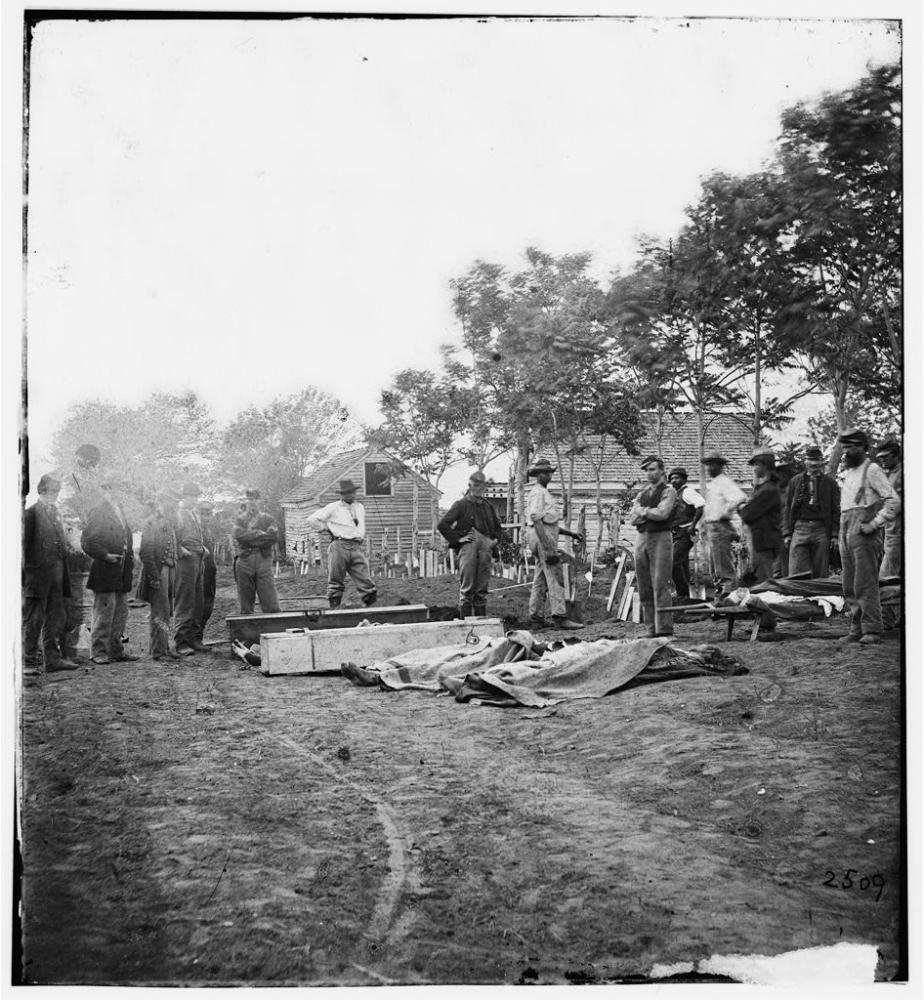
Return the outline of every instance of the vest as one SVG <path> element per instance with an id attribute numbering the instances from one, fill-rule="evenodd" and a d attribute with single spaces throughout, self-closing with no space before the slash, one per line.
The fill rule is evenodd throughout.
<path id="1" fill-rule="evenodd" d="M 692 520 L 695 514 L 697 508 L 692 504 L 688 503 L 683 500 L 683 492 L 686 488 L 686 483 L 678 492 L 678 497 L 673 516 L 670 522 L 672 528 L 676 528 L 682 524 L 689 524 Z"/>
<path id="2" fill-rule="evenodd" d="M 665 480 L 655 486 L 645 489 L 640 498 L 642 505 L 648 507 L 656 507 L 660 502 L 669 483 Z M 673 517 L 669 517 L 663 521 L 655 521 L 647 520 L 636 526 L 637 531 L 651 533 L 671 531 Z"/>

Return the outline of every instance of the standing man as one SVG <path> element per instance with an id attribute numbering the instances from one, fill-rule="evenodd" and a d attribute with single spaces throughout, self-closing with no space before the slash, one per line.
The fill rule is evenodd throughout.
<path id="1" fill-rule="evenodd" d="M 788 574 L 792 576 L 809 571 L 815 580 L 829 576 L 829 563 L 831 544 L 836 541 L 840 518 L 840 489 L 836 481 L 824 472 L 824 457 L 821 448 L 814 444 L 805 450 L 805 472 L 796 474 L 790 482 L 785 497 L 782 520 L 783 544 L 789 546 Z"/>
<path id="2" fill-rule="evenodd" d="M 272 550 L 275 545 L 278 531 L 274 518 L 261 510 L 261 495 L 257 489 L 248 489 L 245 494 L 245 501 L 243 511 L 236 520 L 231 534 L 236 551 L 234 559 L 234 574 L 237 587 L 241 614 L 249 615 L 254 613 L 255 598 L 259 598 L 261 610 L 264 614 L 279 612 L 280 608 L 273 575 L 272 560 Z"/>
<path id="3" fill-rule="evenodd" d="M 451 506 L 445 517 L 439 521 L 437 527 L 452 549 L 458 553 L 460 577 L 460 612 L 461 618 L 486 615 L 486 605 L 493 552 L 501 538 L 501 524 L 493 507 L 485 498 L 486 478 L 483 472 L 475 471 L 470 474 L 468 492 Z"/>
<path id="4" fill-rule="evenodd" d="M 555 468 L 545 459 L 539 459 L 528 471 L 528 475 L 537 479 L 529 494 L 526 511 L 528 547 L 537 561 L 529 602 L 530 621 L 537 626 L 547 625 L 543 613 L 547 594 L 554 627 L 561 629 L 574 630 L 584 626 L 567 618 L 561 566 L 562 557 L 558 550 L 557 541 L 559 533 L 580 540 L 582 535 L 560 526 L 561 508 L 548 489 Z"/>
<path id="5" fill-rule="evenodd" d="M 197 508 L 205 550 L 203 557 L 203 604 L 201 614 L 196 627 L 196 637 L 200 644 L 204 641 L 204 632 L 213 611 L 216 593 L 217 573 L 217 565 L 215 559 L 215 549 L 217 541 L 217 526 L 214 519 L 212 502 L 206 501 L 199 501 Z"/>
<path id="6" fill-rule="evenodd" d="M 333 537 L 328 549 L 329 576 L 328 581 L 328 598 L 331 609 L 340 608 L 347 574 L 352 578 L 360 594 L 362 603 L 367 608 L 377 601 L 377 589 L 371 577 L 363 546 L 365 535 L 365 514 L 363 505 L 355 500 L 357 486 L 349 479 L 343 479 L 339 483 L 340 500 L 327 505 L 308 518 L 307 525 L 315 531 L 325 530 Z"/>
<path id="7" fill-rule="evenodd" d="M 703 497 L 687 483 L 688 476 L 686 468 L 676 467 L 669 472 L 668 480 L 677 495 L 677 501 L 674 511 L 671 528 L 673 545 L 672 578 L 678 601 L 684 602 L 690 600 L 690 567 L 689 558 L 698 523 L 702 517 L 705 505 Z"/>
<path id="8" fill-rule="evenodd" d="M 24 676 L 77 669 L 77 664 L 63 655 L 60 644 L 66 627 L 65 600 L 71 596 L 67 562 L 67 547 L 63 524 L 56 505 L 62 484 L 53 476 L 46 474 L 41 477 L 37 487 L 38 501 L 25 510 L 23 525 L 23 656 Z"/>
<path id="9" fill-rule="evenodd" d="M 842 564 L 843 591 L 851 610 L 850 631 L 841 642 L 880 643 L 883 626 L 879 589 L 879 571 L 882 555 L 882 528 L 894 520 L 900 510 L 901 504 L 884 471 L 867 457 L 868 439 L 865 433 L 855 428 L 848 428 L 838 438 L 844 449 L 845 476 L 842 490 L 839 544 Z"/>
<path id="10" fill-rule="evenodd" d="M 170 625 L 173 612 L 176 586 L 176 568 L 178 561 L 178 548 L 175 530 L 176 518 L 176 497 L 164 489 L 158 493 L 153 503 L 153 511 L 142 531 L 140 550 L 141 572 L 135 597 L 150 605 L 150 653 L 155 662 L 164 659 L 176 660 L 180 656 L 170 649 Z"/>
<path id="11" fill-rule="evenodd" d="M 880 579 L 900 577 L 902 572 L 902 554 L 903 514 L 900 510 L 892 521 L 886 524 L 884 540 L 884 553 L 879 573 Z M 885 472 L 899 502 L 903 504 L 903 468 L 901 448 L 898 442 L 893 439 L 887 439 L 880 444 L 876 451 L 877 462 Z"/>
<path id="12" fill-rule="evenodd" d="M 663 461 L 657 456 L 651 455 L 644 459 L 642 467 L 649 484 L 636 498 L 629 515 L 629 521 L 636 527 L 635 568 L 643 619 L 648 626 L 647 637 L 673 635 L 672 613 L 658 610 L 670 606 L 670 584 L 673 556 L 672 534 L 671 530 L 674 513 L 678 498 L 677 493 L 665 476 Z"/>
<path id="13" fill-rule="evenodd" d="M 175 621 L 175 640 L 177 653 L 182 656 L 192 655 L 196 652 L 210 652 L 199 638 L 198 631 L 203 609 L 203 560 L 206 552 L 202 528 L 196 508 L 200 491 L 196 483 L 186 483 L 183 488 L 176 523 L 178 554 L 176 574 Z"/>
<path id="14" fill-rule="evenodd" d="M 772 578 L 774 564 L 782 547 L 783 539 L 780 525 L 782 502 L 780 491 L 775 480 L 775 455 L 768 447 L 757 447 L 748 462 L 751 466 L 754 490 L 750 498 L 739 508 L 740 516 L 750 531 L 751 551 L 751 571 L 758 582 Z"/>
<path id="15" fill-rule="evenodd" d="M 86 589 L 94 591 L 91 636 L 92 662 L 96 664 L 138 660 L 137 656 L 127 653 L 122 645 L 122 637 L 128 618 L 127 594 L 131 590 L 134 558 L 132 548 L 132 533 L 121 506 L 121 482 L 111 476 L 100 483 L 100 501 L 89 513 L 86 526 L 81 534 L 81 547 L 92 560 Z"/>
<path id="16" fill-rule="evenodd" d="M 719 452 L 714 451 L 704 456 L 703 463 L 710 478 L 706 485 L 705 504 L 702 518 L 706 526 L 706 533 L 711 569 L 715 584 L 717 598 L 732 591 L 736 584 L 736 574 L 732 546 L 734 531 L 732 519 L 738 507 L 745 499 L 744 491 L 724 472 L 727 461 Z"/>

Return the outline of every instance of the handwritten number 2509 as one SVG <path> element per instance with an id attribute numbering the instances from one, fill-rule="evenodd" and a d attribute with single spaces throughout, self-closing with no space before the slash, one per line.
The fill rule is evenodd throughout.
<path id="1" fill-rule="evenodd" d="M 865 891 L 873 887 L 879 888 L 876 898 L 877 903 L 881 898 L 885 884 L 885 879 L 880 873 L 872 876 L 863 876 L 858 880 L 854 880 L 851 876 L 859 875 L 859 871 L 848 868 L 838 884 L 836 872 L 826 870 L 827 877 L 823 884 L 830 887 L 848 890 L 855 888 Z"/>

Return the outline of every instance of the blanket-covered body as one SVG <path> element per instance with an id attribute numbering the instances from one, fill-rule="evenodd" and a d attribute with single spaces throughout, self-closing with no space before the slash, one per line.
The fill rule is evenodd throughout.
<path id="1" fill-rule="evenodd" d="M 551 649 L 534 641 L 530 633 L 521 631 L 490 641 L 473 653 L 470 647 L 448 646 L 412 651 L 375 664 L 366 670 L 377 673 L 381 687 L 391 690 L 417 689 L 451 692 L 457 700 L 502 705 L 550 706 L 566 700 L 601 697 L 631 686 L 684 677 L 747 673 L 739 661 L 720 652 L 715 646 L 701 646 L 685 652 L 664 639 L 617 640 L 602 639 L 591 642 L 578 642 Z"/>

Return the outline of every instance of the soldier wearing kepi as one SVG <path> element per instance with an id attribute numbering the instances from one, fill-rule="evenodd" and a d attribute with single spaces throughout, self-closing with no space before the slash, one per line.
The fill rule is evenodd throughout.
<path id="1" fill-rule="evenodd" d="M 658 456 L 651 455 L 644 459 L 642 467 L 649 485 L 637 496 L 629 515 L 629 521 L 636 527 L 635 566 L 644 622 L 648 625 L 647 635 L 651 637 L 673 635 L 672 613 L 658 610 L 670 606 L 670 584 L 673 559 L 671 526 L 678 495 L 665 476 L 663 462 Z"/>
<path id="2" fill-rule="evenodd" d="M 836 541 L 840 518 L 840 489 L 836 481 L 824 472 L 824 457 L 821 448 L 814 444 L 805 450 L 805 472 L 796 474 L 788 485 L 783 508 L 782 525 L 784 541 L 789 547 L 788 572 L 790 576 L 810 572 L 813 578 L 824 578 L 828 576 L 831 543 Z"/>
<path id="3" fill-rule="evenodd" d="M 307 523 L 314 531 L 326 531 L 333 537 L 328 549 L 329 574 L 328 579 L 328 597 L 330 608 L 340 608 L 347 574 L 352 578 L 360 594 L 363 605 L 369 607 L 377 601 L 377 590 L 370 573 L 363 546 L 365 538 L 365 513 L 363 505 L 355 500 L 357 486 L 349 479 L 343 479 L 339 483 L 340 500 L 327 505 L 309 517 Z"/>
<path id="4" fill-rule="evenodd" d="M 900 510 L 900 502 L 882 467 L 870 461 L 867 454 L 868 442 L 866 434 L 855 428 L 848 428 L 838 438 L 844 449 L 844 460 L 847 470 L 842 487 L 840 532 L 839 541 L 844 595 L 851 609 L 851 623 L 849 633 L 840 641 L 873 644 L 880 642 L 883 626 L 879 587 L 879 572 L 882 555 L 882 528 L 893 520 Z"/>
<path id="5" fill-rule="evenodd" d="M 539 459 L 528 471 L 528 475 L 537 479 L 529 494 L 526 511 L 528 548 L 537 562 L 529 602 L 530 623 L 541 627 L 546 624 L 543 612 L 547 594 L 551 609 L 553 628 L 575 630 L 584 626 L 567 618 L 561 566 L 562 555 L 558 551 L 557 541 L 559 533 L 580 540 L 583 535 L 560 526 L 562 512 L 557 500 L 547 488 L 556 469 L 545 459 Z"/>
<path id="6" fill-rule="evenodd" d="M 454 503 L 437 527 L 452 549 L 458 552 L 460 575 L 460 612 L 462 617 L 486 615 L 486 604 L 493 552 L 500 540 L 502 531 L 499 519 L 491 504 L 485 499 L 486 477 L 481 471 L 473 471 L 469 478 L 469 489 L 465 496 Z"/>
<path id="7" fill-rule="evenodd" d="M 24 511 L 23 532 L 23 642 L 24 675 L 77 669 L 77 664 L 62 655 L 61 645 L 66 623 L 65 599 L 71 595 L 67 563 L 67 547 L 62 520 L 56 506 L 61 484 L 55 477 L 46 474 L 41 477 L 37 487 L 38 501 Z"/>
<path id="8" fill-rule="evenodd" d="M 248 489 L 245 494 L 244 510 L 236 520 L 232 533 L 232 538 L 236 551 L 234 559 L 234 574 L 237 587 L 241 614 L 249 615 L 254 613 L 255 599 L 259 598 L 261 609 L 264 614 L 278 612 L 280 608 L 272 568 L 272 549 L 275 544 L 278 530 L 272 515 L 261 511 L 260 492 L 255 489 Z"/>

